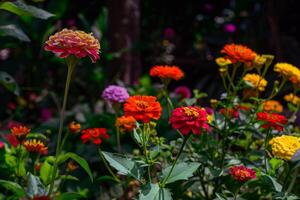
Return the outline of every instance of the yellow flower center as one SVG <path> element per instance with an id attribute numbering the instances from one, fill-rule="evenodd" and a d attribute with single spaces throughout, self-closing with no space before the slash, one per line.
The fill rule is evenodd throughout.
<path id="1" fill-rule="evenodd" d="M 184 107 L 183 110 L 184 108 L 184 112 L 187 116 L 191 117 L 195 117 L 195 118 L 199 116 L 199 114 L 195 108 Z"/>

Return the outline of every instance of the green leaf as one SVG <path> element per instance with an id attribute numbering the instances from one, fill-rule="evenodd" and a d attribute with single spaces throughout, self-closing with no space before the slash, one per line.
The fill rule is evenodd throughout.
<path id="1" fill-rule="evenodd" d="M 105 175 L 106 176 L 102 176 L 96 179 L 97 181 L 102 182 L 108 182 L 106 181 L 112 182 L 119 183 L 115 180 L 116 179 L 111 176 Z"/>
<path id="2" fill-rule="evenodd" d="M 15 95 L 19 95 L 19 89 L 17 84 L 13 77 L 7 73 L 3 71 L 0 71 L 0 84 L 4 86 L 5 88 L 11 92 L 13 92 Z"/>
<path id="3" fill-rule="evenodd" d="M 25 4 L 23 1 L 18 0 L 13 2 L 8 1 L 2 2 L 0 4 L 0 9 L 5 10 L 18 15 L 21 16 L 31 16 L 42 19 L 47 19 L 55 15 L 37 7 Z"/>
<path id="4" fill-rule="evenodd" d="M 109 163 L 109 164 L 117 170 L 119 174 L 132 176 L 133 177 L 139 180 L 141 180 L 143 171 L 143 168 L 134 161 L 127 157 L 123 157 L 120 155 L 115 154 L 108 152 L 103 152 L 102 150 L 103 155 L 105 158 Z"/>
<path id="5" fill-rule="evenodd" d="M 44 186 L 41 182 L 39 178 L 39 177 L 32 175 L 34 174 L 29 173 L 28 178 L 28 186 L 26 190 L 26 192 L 27 196 L 28 196 L 32 198 L 36 195 L 39 196 L 45 195 L 46 193 L 45 187 Z"/>
<path id="6" fill-rule="evenodd" d="M 54 200 L 70 200 L 70 199 L 74 200 L 84 198 L 86 198 L 80 194 L 73 192 L 67 192 L 69 193 L 64 193 L 60 195 L 59 196 L 54 198 Z"/>
<path id="7" fill-rule="evenodd" d="M 172 198 L 171 194 L 169 190 L 165 188 L 160 188 L 158 184 L 148 184 L 144 186 L 141 189 L 139 197 L 139 200 L 172 200 Z"/>
<path id="8" fill-rule="evenodd" d="M 293 156 L 291 160 L 292 162 L 296 162 L 300 160 L 300 149 L 298 149 Z"/>
<path id="9" fill-rule="evenodd" d="M 197 170 L 200 165 L 200 163 L 187 163 L 183 162 L 181 163 L 177 163 L 174 167 L 172 172 L 166 182 L 165 182 L 166 184 L 174 182 L 180 180 L 186 180 L 190 177 L 194 175 L 192 174 Z M 169 173 L 172 167 L 173 166 L 169 166 L 162 171 L 162 177 L 164 180 Z"/>
<path id="10" fill-rule="evenodd" d="M 276 191 L 277 192 L 281 192 L 282 188 L 282 185 L 279 183 L 272 177 L 268 175 L 265 174 L 261 176 L 260 179 L 261 180 L 265 183 L 268 183 L 266 184 L 271 185 L 272 189 Z"/>
<path id="11" fill-rule="evenodd" d="M 136 127 L 133 131 L 133 137 L 138 144 L 141 145 L 142 143 L 141 134 L 142 136 L 142 131 L 139 126 L 141 126 L 137 123 L 136 122 Z"/>
<path id="12" fill-rule="evenodd" d="M 10 36 L 18 39 L 25 42 L 29 42 L 30 40 L 28 36 L 20 29 L 15 26 L 16 25 L 11 24 L 9 25 L 4 25 L 0 26 L 0 35 L 3 36 Z"/>
<path id="13" fill-rule="evenodd" d="M 60 178 L 62 179 L 69 180 L 78 181 L 80 180 L 76 177 L 71 175 L 60 175 Z"/>
<path id="14" fill-rule="evenodd" d="M 24 197 L 25 193 L 24 189 L 18 184 L 14 182 L 4 180 L 0 180 L 0 185 L 6 189 L 10 191 L 14 192 L 14 194 L 18 197 Z"/>
<path id="15" fill-rule="evenodd" d="M 59 159 L 58 162 L 60 164 L 64 162 L 68 159 L 70 158 L 77 162 L 86 172 L 89 176 L 92 182 L 93 180 L 93 176 L 89 166 L 86 160 L 83 158 L 74 153 L 69 152 L 64 154 L 63 154 L 57 159 Z"/>
<path id="16" fill-rule="evenodd" d="M 52 176 L 51 178 L 53 171 L 53 165 L 51 165 L 48 161 L 47 159 L 42 165 L 40 169 L 40 177 L 44 184 L 47 185 L 50 183 Z"/>

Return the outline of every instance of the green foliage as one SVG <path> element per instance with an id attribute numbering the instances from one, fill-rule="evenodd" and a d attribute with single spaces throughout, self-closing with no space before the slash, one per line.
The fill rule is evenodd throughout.
<path id="1" fill-rule="evenodd" d="M 139 200 L 172 200 L 172 198 L 171 194 L 169 190 L 165 188 L 162 188 L 158 185 L 160 184 L 148 184 L 144 186 L 143 186 L 140 193 L 139 198 Z"/>
<path id="2" fill-rule="evenodd" d="M 16 95 L 19 95 L 20 94 L 18 85 L 17 84 L 15 80 L 12 76 L 5 72 L 1 71 L 0 72 L 0 85 L 4 86 L 5 88 L 11 92 L 12 92 Z M 0 28 L 1 29 L 1 26 Z M 1 33 L 1 30 L 0 31 Z"/>
<path id="3" fill-rule="evenodd" d="M 0 186 L 1 186 L 8 190 L 13 192 L 14 193 L 16 197 L 23 197 L 25 194 L 25 192 L 23 188 L 17 183 L 10 181 L 4 180 L 0 180 Z"/>

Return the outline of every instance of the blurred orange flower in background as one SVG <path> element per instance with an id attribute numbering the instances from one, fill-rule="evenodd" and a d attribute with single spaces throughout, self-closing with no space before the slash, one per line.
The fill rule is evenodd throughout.
<path id="1" fill-rule="evenodd" d="M 179 80 L 183 78 L 184 76 L 184 74 L 182 70 L 177 66 L 169 66 L 165 65 L 167 66 L 153 66 L 150 71 L 150 76 L 154 77 L 158 77 L 162 79 L 170 79 Z"/>
<path id="2" fill-rule="evenodd" d="M 157 101 L 156 97 L 152 96 L 142 96 L 136 95 L 138 96 L 132 96 L 127 99 L 124 105 L 124 112 L 125 116 L 131 116 L 135 118 L 136 120 L 141 121 L 144 123 L 148 123 L 152 119 L 158 120 L 160 118 L 162 110 L 160 103 Z"/>
<path id="3" fill-rule="evenodd" d="M 283 106 L 280 104 L 281 103 L 275 100 L 267 100 L 269 101 L 265 101 L 263 104 L 263 110 L 267 112 L 275 112 L 273 111 L 281 113 L 283 110 Z"/>
<path id="4" fill-rule="evenodd" d="M 24 141 L 22 144 L 26 149 L 28 152 L 34 152 L 42 154 L 47 154 L 48 152 L 48 147 L 46 147 L 46 145 L 40 140 L 34 139 L 31 139 Z"/>
<path id="5" fill-rule="evenodd" d="M 21 140 L 25 139 L 28 134 L 29 134 L 30 130 L 28 127 L 20 125 L 19 125 L 12 127 L 10 130 L 13 136 L 14 136 L 19 140 Z"/>
<path id="6" fill-rule="evenodd" d="M 129 132 L 133 130 L 136 126 L 136 119 L 134 117 L 130 116 L 120 116 L 122 117 L 118 117 L 116 121 L 116 127 L 120 128 L 121 131 L 129 131 Z"/>

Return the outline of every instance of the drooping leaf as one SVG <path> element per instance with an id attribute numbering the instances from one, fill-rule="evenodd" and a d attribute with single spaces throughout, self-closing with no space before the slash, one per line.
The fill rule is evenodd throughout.
<path id="1" fill-rule="evenodd" d="M 85 171 L 89 176 L 92 182 L 93 180 L 93 176 L 90 168 L 86 160 L 83 158 L 74 153 L 68 152 L 69 153 L 62 154 L 59 158 L 59 159 L 58 163 L 60 164 L 64 162 L 70 158 L 72 159 L 80 165 Z"/>
<path id="2" fill-rule="evenodd" d="M 17 84 L 13 77 L 7 73 L 3 71 L 0 71 L 0 84 L 4 86 L 5 88 L 11 92 L 13 92 L 15 95 L 19 95 L 19 89 Z"/>
<path id="3" fill-rule="evenodd" d="M 102 152 L 105 158 L 109 163 L 109 164 L 117 170 L 119 174 L 125 175 L 129 175 L 139 180 L 141 179 L 143 171 L 143 169 L 138 163 L 134 161 L 129 158 L 123 157 L 119 155 L 114 154 L 109 152 Z"/>
<path id="4" fill-rule="evenodd" d="M 139 125 L 137 122 L 137 125 L 135 129 L 133 131 L 133 137 L 138 144 L 141 145 L 142 143 L 142 141 L 141 137 L 142 133 L 141 128 L 140 130 Z"/>
<path id="5" fill-rule="evenodd" d="M 2 9 L 18 15 L 21 16 L 31 16 L 42 19 L 47 19 L 55 15 L 37 7 L 25 4 L 23 1 L 18 0 L 16 1 L 5 1 L 0 3 L 0 9 Z"/>
<path id="6" fill-rule="evenodd" d="M 71 175 L 60 175 L 60 178 L 62 179 L 69 180 L 78 181 L 80 180 L 76 177 Z"/>
<path id="7" fill-rule="evenodd" d="M 200 165 L 200 163 L 187 163 L 183 162 L 181 163 L 177 163 L 174 167 L 172 172 L 168 178 L 165 183 L 167 184 L 170 183 L 180 180 L 186 180 L 190 177 L 194 175 L 192 174 L 197 170 Z M 168 175 L 172 167 L 173 166 L 169 166 L 162 171 L 162 178 L 165 179 Z"/>
<path id="8" fill-rule="evenodd" d="M 141 189 L 139 197 L 139 200 L 172 200 L 171 192 L 168 189 L 164 188 L 160 188 L 158 184 L 148 184 L 144 186 Z"/>
<path id="9" fill-rule="evenodd" d="M 0 185 L 6 189 L 10 191 L 14 192 L 14 194 L 18 197 L 24 197 L 25 193 L 24 189 L 18 184 L 17 183 L 5 180 L 0 180 Z"/>
<path id="10" fill-rule="evenodd" d="M 4 25 L 0 26 L 0 36 L 10 36 L 18 39 L 25 42 L 29 42 L 30 40 L 28 36 L 20 29 L 14 25 L 12 24 L 8 25 Z"/>
<path id="11" fill-rule="evenodd" d="M 75 200 L 85 198 L 85 197 L 80 194 L 73 192 L 67 192 L 69 193 L 64 193 L 60 195 L 59 196 L 54 198 L 54 200 L 71 200 L 69 199 Z"/>
<path id="12" fill-rule="evenodd" d="M 34 174 L 29 173 L 28 176 L 28 185 L 26 191 L 27 196 L 33 198 L 35 195 L 40 196 L 46 195 L 46 191 L 44 186 L 41 182 L 39 178 L 39 177 L 32 175 Z"/>
<path id="13" fill-rule="evenodd" d="M 47 185 L 50 183 L 52 176 L 51 178 L 53 171 L 53 165 L 52 165 L 46 160 L 42 165 L 40 169 L 40 177 L 44 184 Z"/>

